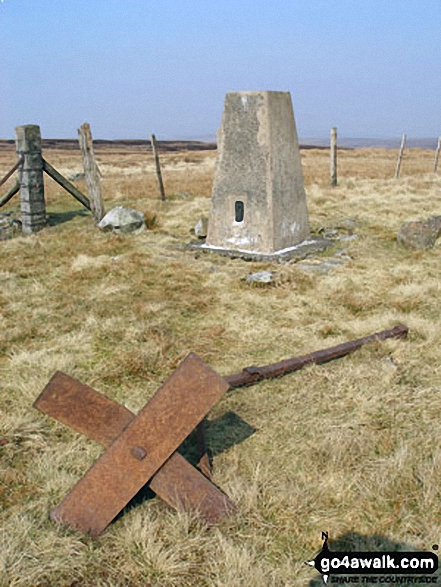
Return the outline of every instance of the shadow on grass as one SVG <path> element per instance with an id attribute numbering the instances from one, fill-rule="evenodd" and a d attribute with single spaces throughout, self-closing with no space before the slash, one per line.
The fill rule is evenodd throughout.
<path id="1" fill-rule="evenodd" d="M 81 217 L 88 216 L 92 213 L 86 210 L 74 210 L 76 211 L 54 212 L 49 212 L 47 215 L 47 224 L 50 226 L 55 226 L 72 220 L 76 217 Z"/>
<path id="2" fill-rule="evenodd" d="M 329 548 L 331 552 L 359 552 L 376 553 L 411 552 L 421 552 L 421 550 L 407 543 L 395 541 L 383 535 L 375 534 L 368 536 L 353 532 L 347 532 L 334 539 L 329 539 Z M 409 583 L 404 579 L 401 581 L 396 578 L 403 577 L 415 578 L 420 577 L 432 577 L 435 585 L 439 576 L 439 570 L 432 574 L 422 572 L 420 575 L 378 574 L 331 574 L 328 579 L 327 585 L 345 584 L 418 584 L 418 581 L 410 579 Z M 309 587 L 323 587 L 324 582 L 321 576 L 315 568 L 310 571 L 316 575 L 309 581 Z M 433 545 L 429 537 L 427 547 L 423 550 L 433 552 L 438 555 L 438 550 L 432 550 Z M 310 557 L 312 559 L 319 553 L 317 552 Z"/>
<path id="3" fill-rule="evenodd" d="M 204 420 L 207 451 L 211 463 L 214 457 L 226 451 L 232 447 L 242 442 L 254 434 L 255 429 L 247 423 L 235 413 L 231 411 L 214 420 Z M 197 434 L 194 430 L 179 448 L 178 451 L 194 466 L 198 465 L 199 457 L 197 447 Z"/>
<path id="4" fill-rule="evenodd" d="M 230 411 L 215 420 L 205 421 L 205 432 L 208 455 L 211 463 L 213 457 L 220 454 L 225 451 L 249 438 L 256 430 L 236 414 Z M 181 445 L 178 449 L 179 453 L 186 458 L 189 463 L 196 467 L 199 460 L 197 445 L 197 434 L 194 430 Z M 113 521 L 112 523 L 118 520 L 129 511 L 133 508 L 138 506 L 144 502 L 157 496 L 150 488 L 147 483 L 132 499 L 127 505 Z"/>

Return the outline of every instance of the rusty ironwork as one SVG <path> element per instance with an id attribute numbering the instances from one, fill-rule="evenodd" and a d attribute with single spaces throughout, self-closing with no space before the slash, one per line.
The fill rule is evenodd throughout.
<path id="1" fill-rule="evenodd" d="M 228 497 L 175 451 L 182 442 L 207 414 L 228 388 L 228 384 L 194 354 L 190 354 L 136 417 L 128 410 L 90 388 L 61 373 L 56 373 L 34 404 L 36 408 L 94 439 L 109 448 L 51 514 L 52 518 L 69 526 L 96 535 L 100 534 L 138 491 L 147 483 L 165 501 L 174 507 L 195 511 L 208 522 L 214 522 L 236 508 Z"/>
<path id="2" fill-rule="evenodd" d="M 197 444 L 198 463 L 198 467 L 205 476 L 211 479 L 212 475 L 212 464 L 210 458 L 208 454 L 206 443 L 205 424 L 205 420 L 202 420 L 196 428 Z"/>
<path id="3" fill-rule="evenodd" d="M 147 451 L 144 447 L 138 446 L 134 446 L 131 451 L 133 457 L 138 460 L 143 460 L 147 455 Z"/>
<path id="4" fill-rule="evenodd" d="M 329 361 L 349 354 L 369 343 L 379 340 L 383 340 L 391 338 L 406 338 L 408 331 L 408 327 L 404 325 L 398 325 L 393 328 L 388 330 L 384 330 L 364 337 L 298 357 L 295 357 L 271 364 L 262 366 L 253 366 L 245 367 L 241 372 L 225 376 L 224 378 L 230 386 L 230 389 L 252 385 L 264 379 L 279 377 L 284 375 L 301 369 L 310 364 L 321 364 Z"/>
<path id="5" fill-rule="evenodd" d="M 0 181 L 0 187 L 7 181 L 20 166 L 23 163 L 24 159 L 23 155 L 21 155 L 18 160 L 16 164 L 14 166 Z"/>
<path id="6" fill-rule="evenodd" d="M 105 447 L 109 447 L 113 442 L 136 416 L 128 409 L 86 385 L 61 372 L 56 372 L 34 403 L 33 407 L 75 430 L 85 435 Z"/>
<path id="7" fill-rule="evenodd" d="M 109 448 L 52 513 L 51 518 L 94 535 L 99 535 L 136 493 L 147 483 L 165 502 L 174 507 L 198 512 L 201 517 L 209 522 L 215 522 L 224 515 L 235 510 L 235 506 L 224 493 L 210 481 L 211 465 L 207 455 L 203 419 L 227 389 L 252 385 L 263 379 L 278 377 L 302 368 L 309 364 L 321 364 L 346 355 L 371 342 L 393 338 L 406 338 L 409 329 L 403 325 L 302 356 L 259 367 L 253 366 L 244 368 L 241 372 L 221 378 L 195 355 L 191 353 L 141 411 L 138 416 L 89 387 L 62 373 L 56 373 L 35 402 L 33 406 Z M 189 464 L 176 450 L 181 443 L 196 426 L 197 433 L 199 464 L 203 474 Z"/>

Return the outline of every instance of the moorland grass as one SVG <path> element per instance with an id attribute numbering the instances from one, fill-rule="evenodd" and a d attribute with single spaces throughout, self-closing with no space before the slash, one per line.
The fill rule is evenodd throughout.
<path id="1" fill-rule="evenodd" d="M 431 251 L 417 252 L 399 247 L 394 237 L 402 222 L 439 213 L 441 206 L 441 180 L 429 173 L 434 153 L 413 149 L 403 163 L 401 179 L 393 181 L 396 152 L 372 149 L 341 152 L 338 188 L 327 186 L 328 156 L 324 150 L 302 152 L 311 224 L 314 231 L 352 217 L 358 238 L 336 246 L 326 257 L 344 249 L 344 263 L 323 274 L 300 269 L 295 263 L 274 266 L 193 253 L 183 248 L 198 217 L 209 212 L 214 152 L 166 153 L 161 157 L 168 202 L 157 201 L 153 162 L 148 154 L 97 150 L 107 208 L 123 203 L 157 216 L 153 229 L 138 235 L 119 236 L 97 231 L 89 214 L 49 179 L 46 188 L 51 226 L 35 236 L 14 238 L 0 243 L 0 586 L 4 587 L 247 586 L 307 586 L 316 574 L 303 563 L 319 550 L 322 530 L 330 531 L 331 545 L 356 549 L 425 549 L 441 542 L 440 357 L 440 242 Z M 47 515 L 102 452 L 95 444 L 33 409 L 31 405 L 55 370 L 63 370 L 137 412 L 191 350 L 223 375 L 235 372 L 247 365 L 270 363 L 389 328 L 400 322 L 409 325 L 409 340 L 374 343 L 346 358 L 227 394 L 212 411 L 208 425 L 208 443 L 214 454 L 214 481 L 236 501 L 240 512 L 211 529 L 189 515 L 169 510 L 159 499 L 150 499 L 126 512 L 96 541 L 50 522 Z M 80 171 L 79 152 L 47 151 L 46 158 L 64 173 Z M 275 283 L 255 288 L 243 279 L 250 271 L 274 269 Z M 14 163 L 14 153 L 4 152 L 0 159 L 0 175 Z M 7 209 L 16 209 L 17 201 L 12 200 Z"/>

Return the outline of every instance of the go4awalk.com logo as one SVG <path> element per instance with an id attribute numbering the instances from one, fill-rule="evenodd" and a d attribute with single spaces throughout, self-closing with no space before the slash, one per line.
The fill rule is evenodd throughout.
<path id="1" fill-rule="evenodd" d="M 321 573 L 325 584 L 331 579 L 332 583 L 399 584 L 437 584 L 437 576 L 430 576 L 438 570 L 438 557 L 432 552 L 332 552 L 328 545 L 328 532 L 322 532 L 323 545 L 321 550 L 313 560 L 306 561 L 307 565 L 314 567 Z M 341 575 L 353 575 L 349 577 L 341 577 Z"/>

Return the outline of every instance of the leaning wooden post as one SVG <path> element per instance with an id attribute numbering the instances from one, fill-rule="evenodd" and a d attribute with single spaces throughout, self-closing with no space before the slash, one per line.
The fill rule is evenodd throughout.
<path id="1" fill-rule="evenodd" d="M 153 133 L 151 136 L 151 143 L 155 162 L 157 179 L 158 183 L 158 188 L 161 200 L 165 202 L 166 196 L 165 198 L 165 193 L 160 165 L 158 152 L 157 147 L 156 138 Z"/>
<path id="2" fill-rule="evenodd" d="M 331 134 L 330 157 L 330 185 L 333 187 L 337 186 L 337 127 L 332 127 L 331 130 Z"/>
<path id="3" fill-rule="evenodd" d="M 399 178 L 402 159 L 406 143 L 406 134 L 403 134 L 399 153 L 396 168 L 395 175 L 395 179 Z"/>
<path id="4" fill-rule="evenodd" d="M 24 125 L 16 128 L 16 151 L 23 162 L 19 169 L 19 178 L 22 224 L 22 230 L 24 234 L 28 234 L 36 232 L 42 229 L 46 224 L 46 209 L 44 193 L 43 168 L 43 162 L 41 148 L 41 135 L 39 126 L 35 125 Z"/>
<path id="5" fill-rule="evenodd" d="M 103 201 L 99 176 L 98 168 L 95 162 L 92 137 L 89 123 L 84 123 L 78 130 L 79 143 L 82 151 L 82 156 L 86 182 L 89 195 L 90 203 L 91 207 L 96 223 L 100 222 L 105 214 L 105 210 Z"/>
<path id="6" fill-rule="evenodd" d="M 437 172 L 439 157 L 440 152 L 441 148 L 441 135 L 438 139 L 437 147 L 436 149 L 434 167 L 433 171 L 436 175 Z"/>

